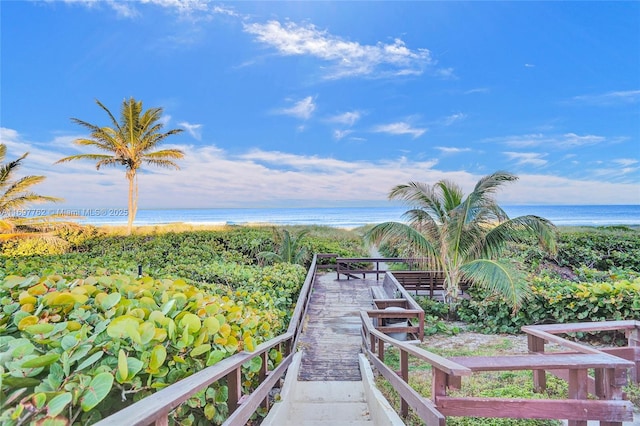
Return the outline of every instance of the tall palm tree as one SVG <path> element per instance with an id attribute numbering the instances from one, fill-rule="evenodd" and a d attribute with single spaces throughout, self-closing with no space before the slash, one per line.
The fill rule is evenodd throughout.
<path id="1" fill-rule="evenodd" d="M 5 240 L 17 237 L 40 236 L 39 231 L 51 227 L 54 215 L 27 214 L 26 208 L 31 204 L 36 203 L 61 201 L 61 198 L 39 195 L 32 191 L 32 187 L 44 180 L 46 176 L 27 176 L 20 178 L 15 177 L 15 173 L 21 166 L 23 160 L 28 156 L 28 152 L 13 161 L 5 162 L 7 148 L 5 144 L 0 144 L 0 240 Z"/>
<path id="2" fill-rule="evenodd" d="M 502 184 L 516 181 L 518 177 L 507 172 L 499 171 L 479 179 L 473 191 L 465 197 L 461 188 L 451 181 L 442 180 L 432 185 L 416 182 L 395 186 L 388 195 L 390 199 L 400 200 L 411 208 L 403 214 L 408 223 L 388 222 L 377 225 L 366 234 L 368 241 L 375 243 L 387 242 L 404 243 L 409 247 L 410 255 L 423 256 L 427 267 L 443 271 L 445 278 L 445 301 L 449 303 L 451 312 L 455 311 L 461 281 L 465 280 L 503 295 L 514 310 L 518 309 L 529 294 L 528 286 L 506 262 L 499 261 L 509 242 L 522 242 L 533 236 L 542 248 L 552 253 L 556 250 L 555 226 L 546 219 L 532 215 L 522 216 L 511 219 L 492 197 Z"/>
<path id="3" fill-rule="evenodd" d="M 106 166 L 114 166 L 121 165 L 125 167 L 127 180 L 129 184 L 128 201 L 128 233 L 131 233 L 138 206 L 138 188 L 137 173 L 143 164 L 179 169 L 179 167 L 173 160 L 183 158 L 185 153 L 177 149 L 167 149 L 154 151 L 168 136 L 181 133 L 184 129 L 173 129 L 166 132 L 161 132 L 164 125 L 161 121 L 163 108 L 153 108 L 143 111 L 142 102 L 131 98 L 123 101 L 121 109 L 121 122 L 117 121 L 112 113 L 99 100 L 95 101 L 109 116 L 111 123 L 111 127 L 101 127 L 73 117 L 72 121 L 88 129 L 90 133 L 89 138 L 78 138 L 73 142 L 78 145 L 95 147 L 106 154 L 80 154 L 66 157 L 56 162 L 61 163 L 77 160 L 96 160 L 96 169 Z"/>

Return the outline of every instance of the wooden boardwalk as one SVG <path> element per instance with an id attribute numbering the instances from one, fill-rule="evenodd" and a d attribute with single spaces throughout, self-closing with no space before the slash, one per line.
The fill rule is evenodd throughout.
<path id="1" fill-rule="evenodd" d="M 361 351 L 362 340 L 361 335 L 362 326 L 359 314 L 360 309 L 368 309 L 372 308 L 371 286 L 379 286 L 381 282 L 371 279 L 336 280 L 334 273 L 316 275 L 313 292 L 311 296 L 302 332 L 299 338 L 298 345 L 303 351 L 301 366 L 298 379 L 304 381 L 358 381 L 362 379 L 358 363 L 358 355 Z"/>

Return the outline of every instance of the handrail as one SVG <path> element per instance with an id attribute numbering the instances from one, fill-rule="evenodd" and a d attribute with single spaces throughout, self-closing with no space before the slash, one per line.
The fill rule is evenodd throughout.
<path id="1" fill-rule="evenodd" d="M 408 355 L 410 354 L 431 364 L 434 372 L 438 371 L 451 378 L 458 378 L 471 375 L 470 369 L 446 358 L 409 344 L 392 338 L 376 329 L 366 311 L 360 311 L 362 325 L 363 351 L 374 366 L 389 382 L 398 393 L 401 401 L 400 415 L 407 417 L 409 406 L 429 426 L 444 426 L 446 422 L 444 415 L 440 413 L 433 402 L 423 397 L 409 385 L 409 370 Z M 390 369 L 384 362 L 384 343 L 390 344 L 400 351 L 400 371 L 396 372 Z"/>
<path id="2" fill-rule="evenodd" d="M 134 426 L 143 426 L 155 422 L 156 426 L 168 424 L 169 413 L 196 393 L 217 381 L 226 378 L 229 389 L 229 397 L 227 403 L 230 415 L 223 425 L 235 426 L 245 425 L 251 416 L 262 403 L 266 403 L 269 391 L 284 374 L 292 361 L 312 287 L 316 269 L 317 256 L 314 255 L 286 332 L 258 345 L 253 352 L 240 352 L 177 382 L 127 407 L 96 423 L 97 426 L 119 426 L 124 424 Z M 251 394 L 244 397 L 241 394 L 241 367 L 256 356 L 264 357 L 261 375 L 262 382 Z M 271 371 L 267 371 L 268 350 L 284 344 L 284 356 L 278 367 Z"/>
<path id="3" fill-rule="evenodd" d="M 380 263 L 405 263 L 409 264 L 411 269 L 413 264 L 418 264 L 421 259 L 411 258 L 365 257 L 340 257 L 336 254 L 322 256 L 326 258 L 331 257 L 335 257 L 336 261 L 335 265 L 322 265 L 323 268 L 328 269 L 335 269 L 339 280 L 341 274 L 346 275 L 348 280 L 352 274 L 362 274 L 364 279 L 367 274 L 376 274 L 376 279 L 378 279 L 380 274 L 386 272 L 386 269 L 380 269 Z M 375 264 L 375 268 L 371 269 L 365 269 L 361 268 L 357 269 L 350 269 L 349 265 L 354 263 L 370 263 Z"/>
<path id="4" fill-rule="evenodd" d="M 545 353 L 545 342 L 551 342 L 580 353 L 597 354 L 608 353 L 626 359 L 635 363 L 635 371 L 632 370 L 630 377 L 633 383 L 640 384 L 640 354 L 633 349 L 640 347 L 640 321 L 634 320 L 619 320 L 617 321 L 606 321 L 550 324 L 523 326 L 521 330 L 527 334 L 529 353 Z M 563 338 L 556 334 L 597 331 L 618 331 L 624 330 L 628 341 L 626 347 L 632 351 L 625 356 L 623 348 L 596 348 Z M 534 371 L 534 388 L 538 391 L 544 390 L 546 386 L 546 375 L 544 370 Z"/>

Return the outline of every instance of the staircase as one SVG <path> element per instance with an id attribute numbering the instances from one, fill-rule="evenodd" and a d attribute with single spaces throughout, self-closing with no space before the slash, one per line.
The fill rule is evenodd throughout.
<path id="1" fill-rule="evenodd" d="M 360 355 L 359 359 L 360 367 L 363 372 L 362 381 L 302 381 L 297 379 L 302 357 L 300 351 L 289 368 L 283 389 L 280 395 L 280 402 L 274 404 L 261 426 L 362 426 L 367 425 L 374 426 L 399 426 L 404 424 L 397 414 L 375 386 L 371 369 L 364 355 Z"/>
<path id="2" fill-rule="evenodd" d="M 315 426 L 319 425 L 336 426 L 367 425 L 374 426 L 395 426 L 404 425 L 401 419 L 376 387 L 369 362 L 361 352 L 362 344 L 360 310 L 372 308 L 370 286 L 380 284 L 373 280 L 360 280 L 341 281 L 333 279 L 333 275 L 316 275 L 302 332 L 297 345 L 298 351 L 287 371 L 278 402 L 274 404 L 261 426 Z"/>

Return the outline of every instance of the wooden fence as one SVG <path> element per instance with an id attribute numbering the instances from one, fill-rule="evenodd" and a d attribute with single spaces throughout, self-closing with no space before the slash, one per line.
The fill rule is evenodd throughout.
<path id="1" fill-rule="evenodd" d="M 448 359 L 391 338 L 375 329 L 368 314 L 362 310 L 361 315 L 362 325 L 363 349 L 374 367 L 387 379 L 401 397 L 400 415 L 407 416 L 409 406 L 429 426 L 440 426 L 446 424 L 446 416 L 461 416 L 542 419 L 568 419 L 570 426 L 586 426 L 588 420 L 599 420 L 602 426 L 621 426 L 623 421 L 633 420 L 633 406 L 629 401 L 623 400 L 622 388 L 626 383 L 626 370 L 635 367 L 634 362 L 596 350 L 581 353 L 567 352 L 544 354 L 538 352 L 527 355 L 516 355 L 492 357 L 456 357 Z M 568 399 L 545 399 L 454 397 L 448 395 L 448 390 L 461 388 L 462 378 L 478 371 L 511 371 L 529 370 L 538 376 L 546 370 L 560 372 L 567 377 L 569 388 Z M 421 396 L 409 386 L 409 354 L 432 365 L 432 383 L 430 400 Z M 400 371 L 394 372 L 385 363 L 385 343 L 397 348 L 400 354 Z M 599 399 L 588 399 L 589 370 L 595 370 L 594 397 Z"/>

